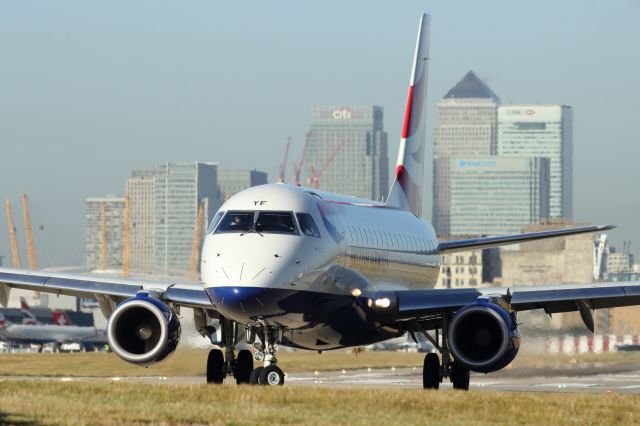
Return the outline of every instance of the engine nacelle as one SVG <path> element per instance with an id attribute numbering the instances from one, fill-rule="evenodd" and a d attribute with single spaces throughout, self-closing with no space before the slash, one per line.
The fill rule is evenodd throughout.
<path id="1" fill-rule="evenodd" d="M 520 343 L 520 338 L 517 328 L 515 317 L 502 307 L 488 300 L 480 299 L 480 300 L 461 309 L 454 315 L 449 325 L 448 336 L 450 348 L 455 360 L 463 364 L 472 371 L 486 373 L 496 371 L 505 367 L 514 359 L 518 352 Z"/>
<path id="2" fill-rule="evenodd" d="M 173 353 L 178 345 L 181 329 L 179 321 L 176 315 L 168 305 L 157 299 L 150 297 L 145 293 L 139 293 L 134 297 L 126 300 L 118 305 L 109 318 L 107 329 L 107 336 L 111 349 L 122 359 L 133 364 L 144 365 L 155 363 L 163 360 Z"/>

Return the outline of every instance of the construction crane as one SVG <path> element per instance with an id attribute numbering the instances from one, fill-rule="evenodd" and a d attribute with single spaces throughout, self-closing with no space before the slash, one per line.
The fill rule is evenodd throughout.
<path id="1" fill-rule="evenodd" d="M 193 240 L 192 253 L 190 261 L 190 266 L 189 270 L 193 277 L 197 277 L 199 261 L 200 261 L 200 253 L 202 241 L 203 220 L 204 214 L 204 203 L 202 202 L 199 204 L 196 222 L 194 231 Z"/>
<path id="2" fill-rule="evenodd" d="M 602 275 L 603 265 L 603 261 L 605 254 L 606 247 L 607 241 L 607 234 L 601 234 L 595 242 L 594 253 L 593 272 L 593 276 L 594 280 L 599 281 Z"/>
<path id="3" fill-rule="evenodd" d="M 301 156 L 298 162 L 293 164 L 293 173 L 294 175 L 293 184 L 297 186 L 301 186 L 300 176 L 303 166 L 311 136 L 311 131 L 308 131 L 305 138 L 305 142 Z"/>
<path id="4" fill-rule="evenodd" d="M 289 151 L 291 143 L 291 137 L 289 137 L 285 148 L 284 156 L 279 168 L 279 175 L 278 182 L 280 183 L 284 183 L 285 181 L 285 174 L 286 166 L 288 161 Z"/>
<path id="5" fill-rule="evenodd" d="M 38 268 L 38 263 L 35 246 L 31 221 L 30 217 L 30 213 L 27 196 L 24 192 L 22 195 L 23 215 L 23 220 L 24 224 L 26 241 L 27 245 L 27 255 L 29 267 L 30 269 L 34 270 Z"/>
<path id="6" fill-rule="evenodd" d="M 107 256 L 107 238 L 106 215 L 106 204 L 107 203 L 103 202 L 101 208 L 101 245 L 100 268 L 102 271 L 106 270 L 108 265 Z"/>
<path id="7" fill-rule="evenodd" d="M 330 154 L 320 170 L 316 170 L 313 165 L 310 168 L 311 174 L 310 183 L 313 188 L 319 188 L 319 179 L 324 173 L 328 167 L 332 164 L 336 157 L 338 153 L 342 148 L 345 144 L 346 140 L 342 140 Z"/>
<path id="8" fill-rule="evenodd" d="M 130 212 L 130 199 L 129 195 L 125 195 L 124 217 L 123 240 L 122 262 L 123 266 L 123 276 L 128 277 L 130 273 L 131 247 L 131 235 Z"/>
<path id="9" fill-rule="evenodd" d="M 21 261 L 18 246 L 16 234 L 16 229 L 14 224 L 12 210 L 10 201 L 7 196 L 6 203 L 6 208 L 8 225 L 9 229 L 12 260 L 14 268 L 21 268 Z"/>

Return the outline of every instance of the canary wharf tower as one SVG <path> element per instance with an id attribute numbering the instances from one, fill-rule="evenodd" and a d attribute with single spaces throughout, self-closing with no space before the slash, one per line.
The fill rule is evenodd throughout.
<path id="1" fill-rule="evenodd" d="M 437 117 L 434 129 L 434 145 L 433 149 L 434 159 L 433 201 L 432 222 L 437 234 L 441 236 L 452 236 L 451 221 L 451 159 L 458 158 L 468 158 L 492 156 L 496 154 L 497 136 L 497 108 L 500 103 L 498 96 L 483 82 L 476 75 L 473 71 L 469 71 L 437 104 Z"/>
<path id="2" fill-rule="evenodd" d="M 388 168 L 387 135 L 383 128 L 383 108 L 379 106 L 326 105 L 314 107 L 312 111 L 311 132 L 307 156 L 307 185 L 329 191 L 361 198 L 379 201 L 388 195 Z"/>

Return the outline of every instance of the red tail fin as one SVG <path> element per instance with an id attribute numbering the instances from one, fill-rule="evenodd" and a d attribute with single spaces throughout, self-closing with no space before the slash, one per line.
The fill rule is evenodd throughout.
<path id="1" fill-rule="evenodd" d="M 427 90 L 427 85 L 430 21 L 429 15 L 421 15 L 411 75 L 408 97 L 395 174 L 395 179 L 387 199 L 388 206 L 410 211 L 417 216 L 421 216 L 422 210 L 422 202 L 426 124 L 425 105 Z"/>
<path id="2" fill-rule="evenodd" d="M 38 323 L 36 316 L 33 313 L 25 298 L 21 296 L 20 300 L 21 304 L 22 318 L 22 325 L 37 325 Z"/>
<path id="3" fill-rule="evenodd" d="M 52 312 L 52 316 L 53 324 L 58 325 L 64 326 L 73 325 L 73 324 L 68 315 L 66 311 L 60 310 L 56 310 Z"/>

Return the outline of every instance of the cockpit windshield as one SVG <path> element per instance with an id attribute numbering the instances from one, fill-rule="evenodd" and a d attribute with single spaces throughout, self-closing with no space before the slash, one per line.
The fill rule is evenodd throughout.
<path id="1" fill-rule="evenodd" d="M 275 233 L 296 234 L 298 233 L 296 225 L 291 212 L 259 212 L 256 222 L 255 227 L 256 232 L 261 233 Z"/>
<path id="2" fill-rule="evenodd" d="M 215 229 L 215 233 L 242 233 L 255 232 L 259 234 L 268 233 L 291 234 L 298 235 L 298 229 L 292 212 L 262 211 L 229 211 L 222 219 L 219 224 Z"/>
<path id="3" fill-rule="evenodd" d="M 239 232 L 237 233 L 248 232 L 251 230 L 253 223 L 254 212 L 245 212 L 229 211 L 222 219 L 215 232 L 217 233 Z"/>

